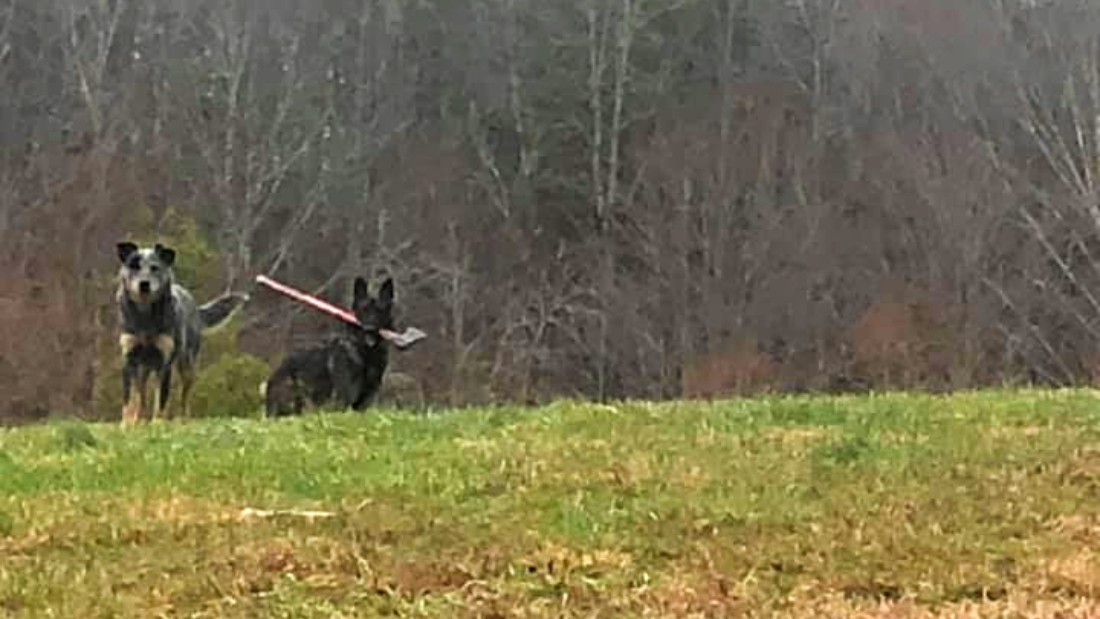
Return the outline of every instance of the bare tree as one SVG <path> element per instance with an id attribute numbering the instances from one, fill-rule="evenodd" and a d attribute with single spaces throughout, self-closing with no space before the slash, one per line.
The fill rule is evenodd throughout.
<path id="1" fill-rule="evenodd" d="M 112 53 L 119 48 L 118 40 L 122 18 L 131 4 L 125 0 L 64 0 L 63 7 L 66 30 L 63 48 L 71 69 L 75 86 L 88 117 L 89 132 L 99 138 L 109 120 L 106 113 L 112 106 L 111 94 L 115 85 L 109 78 L 108 71 Z"/>
<path id="2" fill-rule="evenodd" d="M 7 78 L 7 61 L 11 55 L 13 46 L 12 39 L 12 35 L 15 25 L 15 0 L 7 0 L 4 2 L 0 3 L 0 80 Z"/>
<path id="3" fill-rule="evenodd" d="M 620 295 L 616 280 L 619 216 L 628 211 L 638 185 L 638 171 L 634 170 L 631 180 L 624 150 L 628 130 L 637 118 L 651 112 L 654 102 L 642 103 L 637 97 L 644 76 L 635 67 L 638 42 L 656 18 L 684 6 L 685 2 L 648 2 L 644 0 L 617 0 L 611 3 L 593 0 L 582 5 L 585 33 L 587 110 L 582 125 L 586 127 L 586 151 L 589 161 L 589 196 L 594 224 L 592 244 L 597 258 L 596 287 L 605 305 L 599 316 L 594 367 L 597 397 L 602 399 L 608 396 L 611 369 L 614 363 L 612 346 L 613 300 Z"/>
<path id="4" fill-rule="evenodd" d="M 188 96 L 189 132 L 206 168 L 204 176 L 210 179 L 211 197 L 219 210 L 222 247 L 227 253 L 229 282 L 245 278 L 264 262 L 258 235 L 289 198 L 295 201 L 294 215 L 285 219 L 276 238 L 291 239 L 313 215 L 323 194 L 330 167 L 324 156 L 326 140 L 331 136 L 331 102 L 323 93 L 330 91 L 334 77 L 325 60 L 305 46 L 324 45 L 324 39 L 306 41 L 303 33 L 282 23 L 291 16 L 275 19 L 253 2 L 233 1 L 210 6 L 209 16 L 194 12 L 192 27 L 210 35 L 202 43 L 194 66 L 175 87 L 177 94 Z"/>
<path id="5" fill-rule="evenodd" d="M 1021 227 L 1032 239 L 1044 260 L 1022 265 L 1021 273 L 1029 288 L 1013 287 L 1004 282 L 989 282 L 1018 319 L 1013 338 L 1034 342 L 1059 382 L 1073 382 L 1091 374 L 1100 338 L 1100 268 L 1095 260 L 1100 230 L 1100 65 L 1097 52 L 1100 40 L 1095 33 L 1100 20 L 1100 11 L 1091 5 L 1072 2 L 1025 10 L 1021 13 L 1025 27 L 1016 31 L 1022 48 L 1015 75 L 1017 125 L 1022 131 L 1023 143 L 1039 157 L 1032 163 L 1002 161 L 1006 173 L 1019 180 L 1021 199 L 1016 214 Z M 1057 314 L 1063 317 L 1056 332 L 1047 328 Z M 1037 295 L 1043 302 L 1030 300 Z"/>

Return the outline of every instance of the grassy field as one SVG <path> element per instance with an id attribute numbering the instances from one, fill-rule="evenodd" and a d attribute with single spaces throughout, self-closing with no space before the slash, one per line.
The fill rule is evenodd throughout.
<path id="1" fill-rule="evenodd" d="M 395 412 L 315 415 L 279 422 L 244 420 L 159 424 L 133 429 L 65 422 L 0 432 L 0 617 L 732 617 L 1100 617 L 1100 394 L 1086 391 L 1020 391 L 933 397 L 770 398 L 709 403 L 591 405 L 565 402 L 535 409 L 505 408 L 418 415 Z M 246 508 L 329 511 L 330 517 L 249 514 Z"/>

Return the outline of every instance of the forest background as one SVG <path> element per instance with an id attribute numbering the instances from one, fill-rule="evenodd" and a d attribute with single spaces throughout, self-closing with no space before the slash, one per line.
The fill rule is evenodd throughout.
<path id="1" fill-rule="evenodd" d="M 1088 384 L 1100 369 L 1100 4 L 1084 0 L 177 0 L 0 0 L 0 417 L 14 422 L 66 411 L 96 418 L 116 415 L 118 365 L 114 242 L 127 237 L 171 243 L 180 250 L 179 276 L 203 300 L 228 288 L 248 289 L 259 272 L 345 304 L 353 275 L 396 278 L 400 321 L 428 331 L 429 341 L 394 358 L 394 370 L 415 378 L 427 401 L 457 404 L 556 398 L 693 397 L 726 393 L 974 388 L 1009 383 Z M 206 349 L 195 409 L 214 414 L 255 408 L 257 383 L 288 346 L 317 338 L 332 321 L 269 291 L 255 290 L 247 311 Z"/>

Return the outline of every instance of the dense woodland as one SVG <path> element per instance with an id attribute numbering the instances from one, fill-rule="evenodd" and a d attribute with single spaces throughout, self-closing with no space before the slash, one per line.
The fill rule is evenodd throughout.
<path id="1" fill-rule="evenodd" d="M 233 332 L 234 350 L 267 361 L 335 326 L 327 319 L 251 283 L 258 272 L 345 303 L 353 274 L 396 277 L 401 321 L 425 329 L 431 339 L 394 359 L 394 368 L 416 377 L 432 402 L 535 401 L 550 397 L 659 398 L 764 390 L 954 389 L 1008 383 L 1084 384 L 1100 367 L 1100 2 L 1079 0 L 0 0 L 0 411 L 9 418 L 68 411 L 94 414 L 97 385 L 118 375 L 113 246 L 120 238 L 167 239 L 180 248 L 180 278 L 205 298 L 232 286 L 255 293 Z"/>

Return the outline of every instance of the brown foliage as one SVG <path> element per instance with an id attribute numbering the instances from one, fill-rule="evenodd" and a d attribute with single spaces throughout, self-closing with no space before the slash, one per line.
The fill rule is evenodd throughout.
<path id="1" fill-rule="evenodd" d="M 70 155 L 41 156 L 27 163 L 37 168 L 40 180 L 47 184 L 46 196 L 23 211 L 16 224 L 22 234 L 0 252 L 0 384 L 0 407 L 9 419 L 39 418 L 49 414 L 86 413 L 93 396 L 93 385 L 101 364 L 114 361 L 117 347 L 113 306 L 114 243 L 135 215 L 132 205 L 142 204 L 135 173 L 139 168 L 132 159 L 111 154 L 108 149 L 93 148 Z"/>
<path id="2" fill-rule="evenodd" d="M 683 370 L 682 381 L 682 395 L 687 398 L 699 398 L 703 399 L 756 392 L 767 389 L 775 385 L 779 374 L 779 368 L 766 354 L 759 350 L 755 340 L 741 340 L 711 352 L 692 358 Z"/>
<path id="3" fill-rule="evenodd" d="M 943 386 L 947 378 L 948 362 L 945 358 L 945 342 L 938 309 L 928 301 L 906 298 L 895 300 L 888 296 L 872 303 L 851 329 L 853 357 L 853 374 L 868 383 L 888 388 L 909 388 Z"/>

